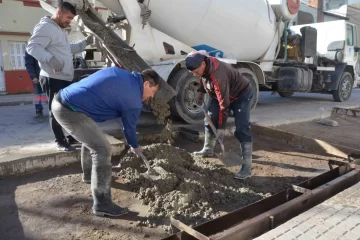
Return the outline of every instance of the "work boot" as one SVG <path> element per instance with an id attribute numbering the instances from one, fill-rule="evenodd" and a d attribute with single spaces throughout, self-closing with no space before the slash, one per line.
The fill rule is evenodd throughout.
<path id="1" fill-rule="evenodd" d="M 193 154 L 197 156 L 206 157 L 212 157 L 214 154 L 214 149 L 216 142 L 216 138 L 212 136 L 211 137 L 211 133 L 207 131 L 205 131 L 204 147 L 203 148 L 201 151 L 194 152 Z"/>
<path id="2" fill-rule="evenodd" d="M 91 183 L 92 162 L 92 161 L 89 148 L 86 148 L 84 144 L 82 144 L 81 153 L 81 165 L 83 173 L 82 176 L 82 182 L 89 184 Z"/>
<path id="3" fill-rule="evenodd" d="M 39 109 L 36 109 L 36 117 L 43 117 L 43 111 Z"/>
<path id="4" fill-rule="evenodd" d="M 243 142 L 245 143 L 241 143 L 242 153 L 243 159 L 243 163 L 240 171 L 239 172 L 234 174 L 234 178 L 237 179 L 243 180 L 251 177 L 252 156 L 252 142 Z"/>
<path id="5" fill-rule="evenodd" d="M 78 144 L 79 143 L 73 136 L 69 135 L 66 137 L 69 144 Z"/>
<path id="6" fill-rule="evenodd" d="M 92 169 L 91 184 L 93 199 L 94 203 L 93 204 L 93 213 L 98 216 L 110 216 L 117 217 L 122 215 L 128 213 L 128 209 L 120 207 L 112 202 L 111 197 L 111 187 L 112 169 L 111 165 L 107 166 L 98 167 L 93 165 Z"/>
<path id="7" fill-rule="evenodd" d="M 60 143 L 58 141 L 57 146 L 57 150 L 59 151 L 63 151 L 68 152 L 77 150 L 74 148 L 76 147 L 71 146 L 65 139 L 64 142 Z"/>
<path id="8" fill-rule="evenodd" d="M 82 182 L 87 184 L 91 184 L 91 173 L 90 176 L 87 175 L 83 173 L 82 176 Z"/>

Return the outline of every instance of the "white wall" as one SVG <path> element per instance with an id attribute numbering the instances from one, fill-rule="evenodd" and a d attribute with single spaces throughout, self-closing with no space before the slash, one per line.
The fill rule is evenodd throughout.
<path id="1" fill-rule="evenodd" d="M 32 7 L 24 6 L 23 2 L 21 1 L 8 0 L 4 0 L 0 5 L 0 31 L 21 32 L 31 32 L 36 24 L 38 23 L 41 18 L 47 15 L 47 12 L 41 8 L 37 7 Z"/>

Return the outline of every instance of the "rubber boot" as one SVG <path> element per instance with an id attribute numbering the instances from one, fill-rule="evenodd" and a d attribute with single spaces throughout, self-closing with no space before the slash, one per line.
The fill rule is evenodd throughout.
<path id="1" fill-rule="evenodd" d="M 98 167 L 94 165 L 92 169 L 91 185 L 93 198 L 93 213 L 98 216 L 110 216 L 117 217 L 127 213 L 129 211 L 125 208 L 123 208 L 113 203 L 111 199 L 111 189 L 112 169 L 111 165 L 109 166 L 104 166 Z"/>
<path id="2" fill-rule="evenodd" d="M 194 152 L 193 154 L 197 156 L 208 157 L 212 157 L 214 154 L 214 149 L 216 142 L 216 141 L 215 137 L 211 136 L 211 133 L 207 131 L 205 131 L 204 147 L 203 148 L 201 151 Z"/>
<path id="3" fill-rule="evenodd" d="M 241 143 L 242 153 L 243 159 L 243 163 L 240 171 L 239 172 L 234 174 L 234 178 L 243 180 L 251 177 L 252 158 L 252 142 L 243 142 L 245 143 Z"/>
<path id="4" fill-rule="evenodd" d="M 92 163 L 91 157 L 89 149 L 84 146 L 84 144 L 82 144 L 81 153 L 81 164 L 83 173 L 82 176 L 82 182 L 89 184 L 91 183 L 91 179 Z"/>

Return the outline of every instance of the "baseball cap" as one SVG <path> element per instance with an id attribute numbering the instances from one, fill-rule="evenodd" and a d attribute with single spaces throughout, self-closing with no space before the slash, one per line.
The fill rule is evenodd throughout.
<path id="1" fill-rule="evenodd" d="M 195 53 L 190 53 L 186 58 L 185 60 L 186 68 L 191 71 L 192 71 L 200 67 L 201 63 L 203 62 L 206 57 L 206 56 L 201 53 L 197 52 L 193 52 Z"/>

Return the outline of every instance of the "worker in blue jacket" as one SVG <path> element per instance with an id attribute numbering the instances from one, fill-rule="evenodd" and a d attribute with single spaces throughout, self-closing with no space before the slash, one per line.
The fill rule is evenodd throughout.
<path id="1" fill-rule="evenodd" d="M 132 151 L 139 156 L 142 151 L 142 149 L 138 142 L 136 131 L 136 125 L 142 109 L 143 102 L 154 96 L 159 89 L 160 79 L 159 75 L 152 69 L 148 69 L 141 72 L 134 72 L 130 73 L 118 67 L 109 67 L 101 70 L 63 89 L 57 93 L 51 106 L 54 115 L 59 124 L 73 136 L 77 140 L 82 143 L 81 156 L 81 160 L 83 171 L 83 182 L 91 183 L 93 199 L 93 214 L 100 216 L 118 216 L 127 213 L 127 209 L 120 207 L 112 202 L 110 189 L 112 173 L 112 168 L 110 160 L 111 156 L 111 146 L 104 134 L 96 123 L 114 119 L 121 118 L 123 129 L 127 144 L 130 146 Z M 85 151 L 90 150 L 92 161 L 86 158 Z"/>
<path id="2" fill-rule="evenodd" d="M 36 116 L 41 117 L 39 116 L 43 116 L 43 109 L 42 102 L 46 100 L 46 96 L 43 95 L 44 91 L 43 93 L 39 80 L 40 68 L 37 60 L 32 56 L 25 51 L 25 66 L 29 76 L 33 84 L 35 92 L 35 96 L 34 101 L 35 99 L 35 104 Z"/>

